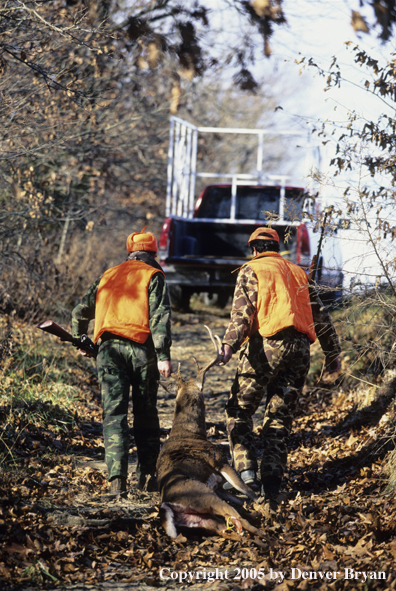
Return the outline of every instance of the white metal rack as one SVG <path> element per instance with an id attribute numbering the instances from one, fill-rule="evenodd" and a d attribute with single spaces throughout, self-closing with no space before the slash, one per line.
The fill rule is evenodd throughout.
<path id="1" fill-rule="evenodd" d="M 198 127 L 176 116 L 172 116 L 170 120 L 170 131 L 168 155 L 166 209 L 166 216 L 175 216 L 193 219 L 195 200 L 195 187 L 197 178 L 218 179 L 223 179 L 231 183 L 231 208 L 229 220 L 221 220 L 233 222 L 235 217 L 237 186 L 242 185 L 262 184 L 264 180 L 268 184 L 279 184 L 281 188 L 280 215 L 280 220 L 283 220 L 285 196 L 285 187 L 288 177 L 284 175 L 263 175 L 263 153 L 265 137 L 270 135 L 301 136 L 301 132 L 265 130 L 261 129 L 206 127 Z M 257 165 L 256 174 L 252 174 L 197 172 L 197 154 L 199 133 L 236 134 L 257 135 L 257 150 L 256 159 Z"/>

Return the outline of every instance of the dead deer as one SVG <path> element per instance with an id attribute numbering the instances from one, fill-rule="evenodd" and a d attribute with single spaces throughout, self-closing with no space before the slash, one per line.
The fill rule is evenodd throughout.
<path id="1" fill-rule="evenodd" d="M 256 497 L 254 493 L 241 479 L 237 473 L 228 463 L 226 453 L 217 445 L 207 440 L 205 422 L 205 407 L 203 393 L 203 388 L 206 372 L 213 366 L 222 362 L 219 350 L 220 338 L 214 338 L 210 329 L 206 326 L 215 347 L 215 357 L 201 370 L 197 363 L 197 376 L 186 381 L 182 379 L 179 365 L 177 373 L 171 375 L 177 382 L 177 391 L 172 428 L 169 437 L 161 448 L 157 463 L 157 477 L 161 497 L 160 518 L 166 533 L 173 538 L 177 537 L 177 527 L 200 528 L 228 538 L 239 539 L 243 528 L 263 538 L 264 533 L 253 526 L 223 499 L 240 500 L 224 492 L 219 488 L 225 480 L 231 483 L 233 487 L 254 501 Z M 236 533 L 226 533 L 235 525 Z"/>

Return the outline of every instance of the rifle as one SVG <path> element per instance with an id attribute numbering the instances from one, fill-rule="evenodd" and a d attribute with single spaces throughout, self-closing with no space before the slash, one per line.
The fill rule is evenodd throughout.
<path id="1" fill-rule="evenodd" d="M 86 351 L 92 357 L 96 358 L 98 351 L 98 347 L 88 336 L 84 334 L 79 338 L 75 338 L 68 332 L 59 325 L 51 320 L 47 320 L 37 325 L 37 328 L 54 335 L 58 337 L 63 341 L 70 342 L 75 347 L 82 350 Z"/>
<path id="2" fill-rule="evenodd" d="M 315 281 L 315 278 L 319 261 L 320 253 L 322 246 L 323 239 L 325 230 L 325 226 L 327 218 L 329 211 L 326 211 L 323 220 L 320 238 L 319 240 L 317 252 L 313 257 L 311 263 L 308 275 L 308 280 L 310 285 L 313 285 Z"/>

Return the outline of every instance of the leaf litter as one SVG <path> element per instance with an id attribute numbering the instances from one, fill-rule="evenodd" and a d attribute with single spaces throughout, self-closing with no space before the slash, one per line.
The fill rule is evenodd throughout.
<path id="1" fill-rule="evenodd" d="M 22 466 L 16 475 L 4 470 L 0 490 L 0 577 L 4 589 L 124 589 L 183 588 L 254 589 L 362 589 L 363 582 L 371 589 L 396 589 L 395 569 L 396 547 L 396 507 L 393 494 L 386 492 L 387 478 L 384 470 L 392 449 L 394 384 L 387 388 L 370 403 L 358 409 L 337 378 L 306 386 L 298 407 L 290 443 L 288 468 L 278 506 L 256 503 L 240 509 L 254 525 L 266 531 L 266 539 L 260 541 L 246 533 L 241 541 L 201 535 L 193 531 L 180 535 L 174 540 L 167 537 L 159 522 L 159 493 L 139 492 L 135 475 L 136 453 L 132 428 L 130 432 L 130 468 L 127 499 L 109 500 L 103 446 L 99 387 L 96 378 L 82 367 L 73 378 L 79 382 L 80 393 L 75 407 L 74 420 L 61 432 L 27 423 L 14 442 L 13 452 Z M 176 368 L 180 361 L 183 378 L 196 372 L 194 356 L 202 366 L 212 354 L 204 323 L 221 337 L 227 324 L 228 312 L 202 309 L 189 314 L 174 314 L 172 360 Z M 214 367 L 208 372 L 204 390 L 207 412 L 207 434 L 211 441 L 228 447 L 224 408 L 237 364 L 236 355 L 226 367 Z M 158 406 L 163 442 L 171 428 L 176 387 L 172 380 L 164 380 L 164 387 L 159 388 Z M 260 407 L 254 419 L 256 446 L 260 454 L 260 434 L 264 408 Z M 176 577 L 189 572 L 194 576 L 191 583 Z M 378 577 L 385 572 L 386 582 Z M 327 574 L 338 573 L 335 579 Z"/>

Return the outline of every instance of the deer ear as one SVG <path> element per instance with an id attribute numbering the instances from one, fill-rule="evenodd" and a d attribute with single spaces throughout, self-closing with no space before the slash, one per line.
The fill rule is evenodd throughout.
<path id="1" fill-rule="evenodd" d="M 170 389 L 169 385 L 166 385 L 160 381 L 158 381 L 158 383 L 169 395 L 170 393 Z"/>
<path id="2" fill-rule="evenodd" d="M 181 376 L 181 365 L 179 362 L 178 366 L 178 370 L 177 373 L 171 373 L 171 377 L 177 381 L 179 385 L 182 383 L 184 383 L 184 381 Z"/>

